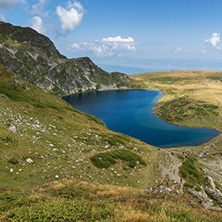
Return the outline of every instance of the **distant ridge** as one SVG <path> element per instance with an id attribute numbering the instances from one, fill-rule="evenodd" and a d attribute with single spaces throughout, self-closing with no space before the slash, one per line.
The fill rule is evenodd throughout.
<path id="1" fill-rule="evenodd" d="M 62 95 L 80 92 L 95 90 L 118 89 L 129 88 L 129 78 L 125 74 L 117 72 L 109 73 L 103 70 L 97 66 L 87 57 L 72 59 L 68 59 L 57 50 L 53 42 L 47 37 L 28 27 L 25 28 L 13 25 L 8 23 L 0 22 L 0 63 L 20 77 L 46 90 L 52 91 Z"/>

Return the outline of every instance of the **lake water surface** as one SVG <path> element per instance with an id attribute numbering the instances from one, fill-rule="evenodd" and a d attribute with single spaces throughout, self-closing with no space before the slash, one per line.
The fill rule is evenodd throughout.
<path id="1" fill-rule="evenodd" d="M 202 144 L 209 141 L 218 135 L 219 131 L 211 129 L 197 128 L 178 126 L 170 124 L 153 114 L 153 108 L 156 102 L 163 96 L 162 92 L 155 90 L 114 90 L 110 91 L 91 92 L 87 93 L 75 94 L 62 98 L 69 103 L 76 109 L 95 116 L 103 120 L 109 129 L 126 134 L 139 139 L 147 143 L 155 146 L 164 148 L 184 146 L 194 146 Z"/>

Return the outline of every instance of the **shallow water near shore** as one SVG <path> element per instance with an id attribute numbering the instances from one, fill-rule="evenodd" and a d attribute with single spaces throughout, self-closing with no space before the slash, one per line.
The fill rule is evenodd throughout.
<path id="1" fill-rule="evenodd" d="M 65 100 L 69 103 L 76 109 L 95 116 L 103 120 L 108 128 L 117 132 L 123 133 L 141 140 L 147 143 L 158 147 L 165 148 L 185 146 L 196 146 L 209 141 L 218 135 L 219 135 L 219 131 L 213 129 L 197 128 L 178 126 L 170 124 L 153 114 L 153 108 L 156 102 L 163 96 L 162 92 L 155 90 L 113 90 L 111 91 L 104 91 L 83 93 L 70 95 L 63 98 Z"/>

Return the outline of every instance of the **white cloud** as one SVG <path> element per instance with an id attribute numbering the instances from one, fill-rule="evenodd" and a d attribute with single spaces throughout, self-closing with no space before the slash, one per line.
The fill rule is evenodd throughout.
<path id="1" fill-rule="evenodd" d="M 126 39 L 122 38 L 119 36 L 115 37 L 112 37 L 104 38 L 100 41 L 97 40 L 93 42 L 85 42 L 73 43 L 71 47 L 72 47 L 74 51 L 78 52 L 83 51 L 90 53 L 95 56 L 100 57 L 106 57 L 116 55 L 120 57 L 122 57 L 124 52 L 133 51 L 135 51 L 136 50 L 135 43 L 133 38 L 129 37 Z"/>
<path id="2" fill-rule="evenodd" d="M 79 10 L 80 11 L 84 11 L 84 9 L 80 2 L 74 1 L 73 3 L 69 1 L 67 3 L 66 1 L 66 6 L 68 9 L 75 8 Z"/>
<path id="3" fill-rule="evenodd" d="M 49 13 L 49 11 L 44 12 L 44 8 L 46 1 L 47 0 L 38 0 L 40 1 L 36 4 L 32 6 L 32 14 L 34 14 L 39 15 L 43 17 L 47 17 Z"/>
<path id="4" fill-rule="evenodd" d="M 221 47 L 219 45 L 221 41 L 220 34 L 221 33 L 213 33 L 211 37 L 211 38 L 205 40 L 205 43 L 209 45 L 218 50 L 221 50 Z"/>
<path id="5" fill-rule="evenodd" d="M 76 29 L 81 23 L 84 13 L 84 9 L 80 2 L 74 1 L 73 3 L 69 1 L 66 4 L 66 8 L 64 8 L 61 6 L 57 6 L 57 7 L 56 11 L 60 19 L 61 24 L 61 28 L 64 30 L 69 31 Z"/>
<path id="6" fill-rule="evenodd" d="M 125 39 L 120 36 L 116 36 L 118 37 L 111 37 L 103 38 L 102 41 L 105 42 L 125 42 L 129 43 L 130 42 L 134 42 L 134 39 L 131 37 L 125 38 Z"/>
<path id="7" fill-rule="evenodd" d="M 29 22 L 32 24 L 32 28 L 36 30 L 37 31 L 42 34 L 46 34 L 46 31 L 44 27 L 42 19 L 38 16 L 37 16 L 33 17 L 33 19 Z"/>
<path id="8" fill-rule="evenodd" d="M 174 51 L 174 53 L 189 53 L 189 51 L 185 49 L 182 49 L 182 47 L 177 47 Z"/>
<path id="9" fill-rule="evenodd" d="M 123 38 L 120 36 L 116 36 L 118 37 L 111 37 L 103 38 L 102 41 L 103 42 L 112 47 L 113 50 L 131 50 L 135 51 L 136 49 L 135 47 L 135 43 L 133 38 L 129 36 L 128 38 Z"/>
<path id="10" fill-rule="evenodd" d="M 80 48 L 80 45 L 76 43 L 73 43 L 71 46 L 74 48 Z"/>
<path id="11" fill-rule="evenodd" d="M 206 54 L 208 53 L 204 50 L 201 50 L 201 53 L 205 55 Z"/>
<path id="12" fill-rule="evenodd" d="M 0 21 L 1 21 L 5 22 L 6 20 L 3 15 L 4 14 L 0 13 Z"/>
<path id="13" fill-rule="evenodd" d="M 87 51 L 97 57 L 103 57 L 112 56 L 114 54 L 113 52 L 109 50 L 108 46 L 107 46 L 104 44 L 100 44 L 96 41 L 94 42 L 81 42 L 77 44 L 77 43 L 72 44 L 71 46 L 74 50 L 75 51 Z"/>
<path id="14" fill-rule="evenodd" d="M 181 47 L 177 47 L 174 51 L 176 53 L 182 52 L 182 48 Z"/>
<path id="15" fill-rule="evenodd" d="M 6 10 L 8 10 L 12 8 L 16 5 L 20 3 L 26 3 L 26 1 L 24 0 L 0 0 L 0 8 Z"/>

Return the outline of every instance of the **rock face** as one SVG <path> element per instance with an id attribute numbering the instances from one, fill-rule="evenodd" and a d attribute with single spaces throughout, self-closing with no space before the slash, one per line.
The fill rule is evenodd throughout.
<path id="1" fill-rule="evenodd" d="M 207 187 L 205 188 L 204 189 L 205 193 L 206 193 L 210 196 L 215 200 L 217 201 L 217 203 L 221 205 L 222 203 L 222 195 L 220 191 L 216 189 L 211 189 Z"/>
<path id="2" fill-rule="evenodd" d="M 117 72 L 113 73 L 109 73 L 96 66 L 88 57 L 73 59 L 68 59 L 59 53 L 54 44 L 46 36 L 42 35 L 30 28 L 23 28 L 18 26 L 14 26 L 8 23 L 0 22 L 0 63 L 20 77 L 28 81 L 37 85 L 43 89 L 56 92 L 60 94 L 69 94 L 82 91 L 94 90 L 117 89 L 129 88 L 129 79 L 127 75 Z"/>

